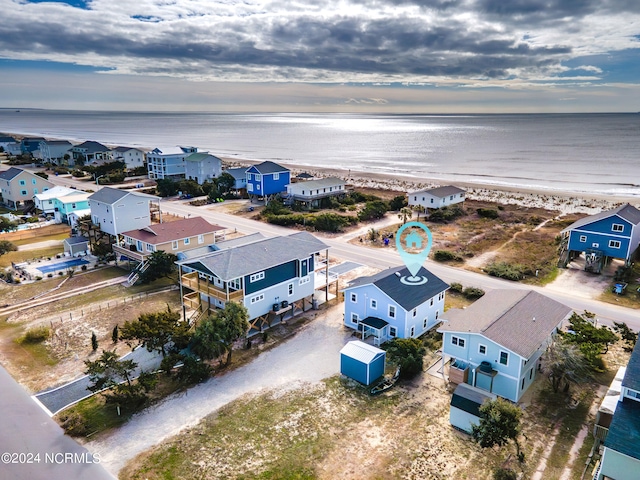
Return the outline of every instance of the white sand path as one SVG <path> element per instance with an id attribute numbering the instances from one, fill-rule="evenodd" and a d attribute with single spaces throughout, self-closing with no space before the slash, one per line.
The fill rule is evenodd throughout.
<path id="1" fill-rule="evenodd" d="M 185 393 L 172 395 L 157 405 L 135 416 L 127 423 L 109 435 L 90 442 L 85 446 L 92 452 L 100 454 L 101 464 L 114 475 L 132 458 L 186 428 L 195 425 L 204 417 L 230 402 L 246 394 L 279 387 L 295 388 L 302 382 L 316 382 L 339 372 L 339 350 L 351 338 L 351 333 L 342 327 L 342 308 L 333 307 L 302 328 L 291 339 L 267 352 L 262 353 L 250 363 L 190 389 Z"/>

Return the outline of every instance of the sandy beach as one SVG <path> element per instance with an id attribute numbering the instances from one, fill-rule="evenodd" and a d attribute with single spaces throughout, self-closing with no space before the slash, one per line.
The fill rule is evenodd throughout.
<path id="1" fill-rule="evenodd" d="M 611 209 L 625 203 L 630 203 L 636 207 L 640 207 L 640 198 L 631 196 L 616 196 L 592 194 L 585 192 L 542 191 L 534 188 L 526 189 L 504 186 L 498 187 L 489 184 L 462 182 L 455 182 L 456 186 L 467 189 L 467 198 L 471 199 L 555 210 L 563 214 L 574 213 L 581 213 L 592 214 Z M 408 175 L 395 175 L 391 176 L 383 174 L 331 168 L 320 168 L 308 169 L 295 164 L 278 163 L 291 170 L 294 175 L 305 172 L 319 178 L 335 176 L 344 180 L 349 184 L 357 187 L 391 191 L 400 194 L 443 185 L 440 181 L 434 179 L 420 178 Z M 262 162 L 232 158 L 226 158 L 221 158 L 230 167 L 249 166 Z"/>

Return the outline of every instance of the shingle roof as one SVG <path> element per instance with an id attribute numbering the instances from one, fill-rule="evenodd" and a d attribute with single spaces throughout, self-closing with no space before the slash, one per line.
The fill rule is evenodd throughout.
<path id="1" fill-rule="evenodd" d="M 360 277 L 352 281 L 345 290 L 365 285 L 373 284 L 407 311 L 411 310 L 421 304 L 430 299 L 439 293 L 447 290 L 449 285 L 423 267 L 418 271 L 418 276 L 425 276 L 428 280 L 425 285 L 409 286 L 401 282 L 401 277 L 411 275 L 408 269 L 404 266 L 400 266 L 382 271 L 374 275 L 365 277 Z"/>
<path id="2" fill-rule="evenodd" d="M 420 190 L 421 191 L 410 192 L 410 195 L 414 194 L 425 193 L 441 198 L 448 196 L 466 192 L 465 190 L 458 187 L 452 186 L 442 186 L 436 188 Z"/>
<path id="3" fill-rule="evenodd" d="M 206 153 L 199 152 L 197 153 L 193 153 L 186 157 L 184 161 L 195 162 L 201 162 L 209 158 L 217 159 L 217 160 L 221 161 L 219 158 L 213 155 Z"/>
<path id="4" fill-rule="evenodd" d="M 74 148 L 87 149 L 87 153 L 106 152 L 111 150 L 104 145 L 98 142 L 92 141 L 86 141 L 81 144 L 75 146 Z"/>
<path id="5" fill-rule="evenodd" d="M 15 143 L 16 141 L 13 137 L 7 136 L 0 136 L 0 143 Z"/>
<path id="6" fill-rule="evenodd" d="M 77 191 L 76 189 L 75 193 L 70 194 L 61 196 L 57 199 L 61 202 L 66 203 L 80 202 L 88 199 L 90 195 L 88 192 Z"/>
<path id="7" fill-rule="evenodd" d="M 88 200 L 98 201 L 102 203 L 113 204 L 128 195 L 132 195 L 138 197 L 150 200 L 154 199 L 158 199 L 159 197 L 153 195 L 145 194 L 140 192 L 136 192 L 112 188 L 110 187 L 104 187 L 99 190 L 91 195 Z"/>
<path id="8" fill-rule="evenodd" d="M 64 242 L 68 244 L 69 245 L 75 245 L 83 243 L 87 243 L 90 241 L 86 238 L 81 236 L 78 236 L 74 237 L 70 237 L 65 239 Z"/>
<path id="9" fill-rule="evenodd" d="M 178 154 L 181 155 L 187 153 L 182 147 L 178 146 L 168 146 L 166 147 L 158 147 L 154 149 L 151 153 L 159 155 L 174 155 Z"/>
<path id="10" fill-rule="evenodd" d="M 598 221 L 616 215 L 629 222 L 634 225 L 640 224 L 640 211 L 628 203 L 615 208 L 615 209 L 602 212 L 589 216 L 583 218 L 578 220 L 560 232 L 562 233 L 567 232 Z"/>
<path id="11" fill-rule="evenodd" d="M 330 187 L 338 185 L 344 185 L 345 181 L 337 177 L 328 177 L 326 178 L 306 181 L 293 184 L 291 185 L 303 186 L 303 188 L 312 190 L 315 189 Z"/>
<path id="12" fill-rule="evenodd" d="M 635 347 L 628 362 L 625 375 L 622 384 L 623 386 L 634 390 L 640 392 L 640 342 L 638 342 Z"/>
<path id="13" fill-rule="evenodd" d="M 247 179 L 246 178 L 246 172 L 247 168 L 241 167 L 237 168 L 232 168 L 224 170 L 223 173 L 227 173 L 234 177 L 234 179 L 239 180 Z"/>
<path id="14" fill-rule="evenodd" d="M 281 172 L 288 172 L 288 169 L 279 165 L 274 162 L 270 161 L 266 161 L 248 168 L 247 171 L 251 168 L 255 168 L 260 174 L 267 174 Z"/>
<path id="15" fill-rule="evenodd" d="M 111 150 L 113 151 L 122 152 L 120 153 L 126 152 L 130 150 L 135 150 L 142 151 L 134 147 L 118 146 Z"/>
<path id="16" fill-rule="evenodd" d="M 214 232 L 226 229 L 220 226 L 211 224 L 201 217 L 194 217 L 175 221 L 151 225 L 144 228 L 123 232 L 122 235 L 138 240 L 155 245 Z"/>
<path id="17" fill-rule="evenodd" d="M 10 181 L 18 175 L 23 172 L 23 170 L 18 168 L 12 167 L 7 170 L 3 171 L 0 172 L 0 178 L 5 180 Z"/>
<path id="18" fill-rule="evenodd" d="M 563 304 L 531 290 L 508 289 L 510 290 L 491 290 L 466 309 L 452 309 L 443 314 L 445 321 L 437 330 L 441 332 L 479 333 L 498 344 L 527 359 L 538 349 L 560 323 L 573 311 Z"/>
<path id="19" fill-rule="evenodd" d="M 78 193 L 78 191 L 67 187 L 56 185 L 50 189 L 38 194 L 34 195 L 34 197 L 41 201 L 65 196 Z"/>
<path id="20" fill-rule="evenodd" d="M 630 457 L 640 460 L 640 402 L 625 397 L 617 406 L 604 444 L 605 446 Z"/>
<path id="21" fill-rule="evenodd" d="M 59 145 L 72 146 L 71 142 L 70 142 L 66 140 L 44 140 L 40 143 L 45 143 L 49 145 Z"/>
<path id="22" fill-rule="evenodd" d="M 228 281 L 298 259 L 303 259 L 315 253 L 330 247 L 307 232 L 299 232 L 287 236 L 275 237 L 215 252 L 203 257 L 198 258 L 196 262 L 187 260 L 178 262 L 182 265 L 204 272 L 212 274 L 224 281 Z"/>

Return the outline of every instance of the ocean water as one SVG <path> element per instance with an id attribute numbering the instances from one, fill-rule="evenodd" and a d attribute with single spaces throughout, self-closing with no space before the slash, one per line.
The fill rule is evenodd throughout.
<path id="1" fill-rule="evenodd" d="M 158 146 L 192 145 L 215 155 L 242 159 L 278 161 L 312 167 L 332 167 L 351 171 L 413 176 L 418 178 L 543 189 L 554 191 L 583 192 L 640 197 L 640 114 L 541 114 L 519 115 L 366 115 L 344 114 L 236 114 L 93 112 L 38 110 L 0 110 L 0 132 L 68 139 L 72 141 L 96 140 L 104 143 L 151 148 Z"/>

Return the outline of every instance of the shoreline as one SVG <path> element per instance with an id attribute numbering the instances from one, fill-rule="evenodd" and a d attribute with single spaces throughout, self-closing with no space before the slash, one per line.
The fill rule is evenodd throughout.
<path id="1" fill-rule="evenodd" d="M 292 163 L 280 162 L 277 163 L 289 169 L 295 174 L 306 172 L 318 177 L 335 176 L 356 187 L 399 192 L 399 194 L 450 184 L 466 189 L 468 199 L 520 205 L 524 207 L 541 208 L 560 211 L 562 214 L 579 213 L 593 214 L 612 209 L 627 202 L 640 208 L 640 198 L 626 195 L 619 196 L 555 190 L 545 191 L 535 187 L 525 188 L 466 182 L 444 182 L 438 179 L 418 178 L 414 176 L 398 174 L 390 175 L 375 173 L 340 169 L 327 167 L 306 168 Z M 262 163 L 261 161 L 224 157 L 219 157 L 231 167 L 240 166 L 249 166 Z"/>

